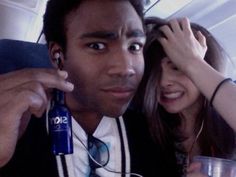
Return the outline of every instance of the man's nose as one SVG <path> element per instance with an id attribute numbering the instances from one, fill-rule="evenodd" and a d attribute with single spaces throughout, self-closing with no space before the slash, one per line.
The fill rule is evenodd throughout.
<path id="1" fill-rule="evenodd" d="M 135 60 L 134 56 L 127 51 L 123 50 L 118 50 L 112 58 L 110 64 L 110 66 L 108 72 L 109 75 L 127 77 L 132 77 L 135 73 L 135 67 L 134 69 L 135 64 Z"/>

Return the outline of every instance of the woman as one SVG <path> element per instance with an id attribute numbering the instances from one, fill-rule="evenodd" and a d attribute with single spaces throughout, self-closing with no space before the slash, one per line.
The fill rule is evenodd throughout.
<path id="1" fill-rule="evenodd" d="M 146 68 L 143 79 L 134 101 L 135 106 L 140 109 L 141 107 L 149 123 L 151 133 L 155 141 L 162 146 L 163 152 L 163 159 L 168 166 L 175 163 L 180 176 L 184 176 L 189 163 L 195 155 L 199 155 L 214 156 L 224 158 L 233 158 L 235 146 L 235 139 L 234 130 L 236 130 L 236 120 L 234 117 L 236 111 L 233 106 L 236 101 L 236 87 L 229 79 L 225 79 L 223 75 L 224 63 L 226 60 L 226 56 L 222 48 L 208 31 L 199 25 L 191 23 L 185 18 L 168 22 L 157 18 L 146 18 L 147 32 L 147 41 L 144 53 L 145 56 Z M 174 151 L 174 157 L 172 152 L 170 151 Z"/>

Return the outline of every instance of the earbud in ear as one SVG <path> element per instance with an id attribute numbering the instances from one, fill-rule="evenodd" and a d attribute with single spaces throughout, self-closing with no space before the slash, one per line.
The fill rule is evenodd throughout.
<path id="1" fill-rule="evenodd" d="M 55 59 L 59 59 L 60 57 L 60 53 L 58 52 L 57 51 L 54 55 L 54 56 Z"/>
<path id="2" fill-rule="evenodd" d="M 61 53 L 57 52 L 54 54 L 54 58 L 56 62 L 59 69 L 62 69 L 62 65 L 61 61 L 60 54 Z"/>

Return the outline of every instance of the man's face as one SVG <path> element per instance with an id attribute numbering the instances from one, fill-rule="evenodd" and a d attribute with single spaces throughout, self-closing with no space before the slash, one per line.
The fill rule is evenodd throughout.
<path id="1" fill-rule="evenodd" d="M 104 115 L 116 117 L 124 113 L 130 101 L 134 94 L 143 74 L 144 67 L 144 63 L 142 51 L 145 40 L 142 23 L 139 17 L 133 7 L 128 1 L 93 0 L 83 1 L 79 8 L 68 15 L 66 19 L 66 23 L 67 29 L 66 33 L 67 43 L 65 57 L 64 69 L 68 71 L 69 75 L 69 80 L 75 84 L 75 90 L 71 95 L 67 95 L 67 100 L 70 106 L 78 111 L 92 112 L 101 116 Z"/>

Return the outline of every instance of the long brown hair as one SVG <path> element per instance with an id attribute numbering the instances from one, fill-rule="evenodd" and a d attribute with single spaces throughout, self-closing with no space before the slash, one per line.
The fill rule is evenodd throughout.
<path id="1" fill-rule="evenodd" d="M 158 104 L 157 96 L 160 73 L 160 62 L 162 58 L 166 56 L 166 55 L 161 45 L 157 39 L 162 34 L 158 28 L 164 25 L 168 25 L 168 21 L 154 17 L 146 18 L 145 24 L 147 28 L 147 41 L 144 49 L 145 67 L 144 76 L 136 95 L 134 99 L 134 104 L 137 109 L 142 110 L 148 121 L 151 134 L 155 142 L 159 144 L 165 152 L 164 155 L 168 156 L 168 152 L 167 152 L 176 140 L 176 128 L 180 122 L 179 115 L 167 113 L 162 106 Z M 205 123 L 201 134 L 199 138 L 199 142 L 202 153 L 202 155 L 208 155 L 222 157 L 228 157 L 233 151 L 235 143 L 235 137 L 234 132 L 212 107 L 209 104 L 208 100 L 202 95 L 202 107 L 197 117 L 196 124 L 194 130 L 198 130 L 201 125 L 201 121 L 204 119 Z M 224 72 L 224 66 L 227 56 L 224 50 L 212 35 L 212 34 L 203 27 L 194 23 L 190 23 L 194 34 L 199 30 L 206 38 L 208 48 L 204 60 L 215 69 L 220 72 Z"/>

